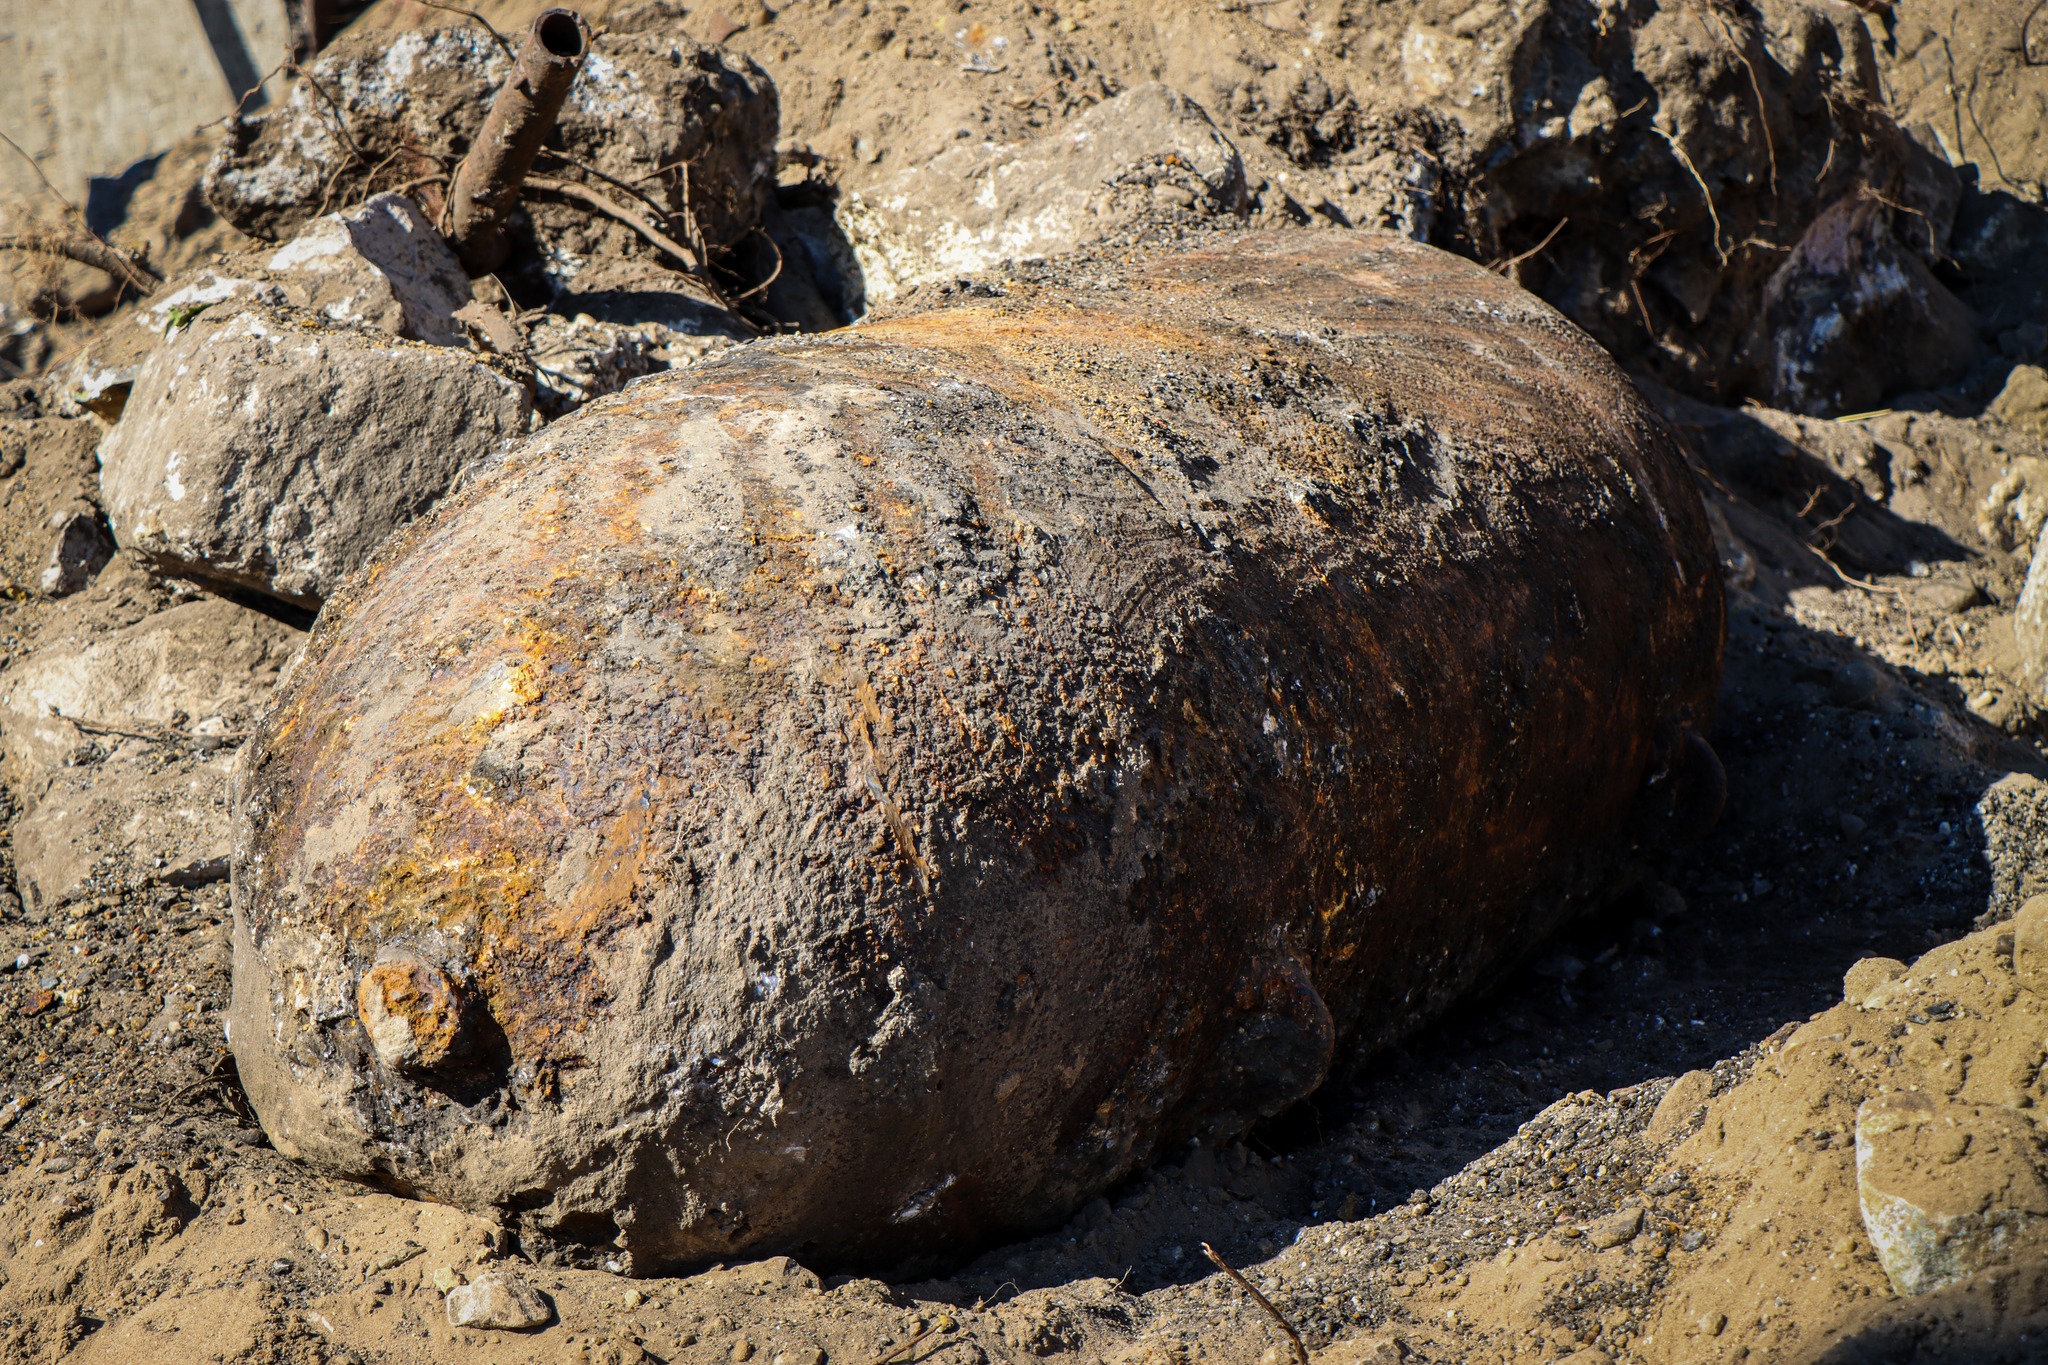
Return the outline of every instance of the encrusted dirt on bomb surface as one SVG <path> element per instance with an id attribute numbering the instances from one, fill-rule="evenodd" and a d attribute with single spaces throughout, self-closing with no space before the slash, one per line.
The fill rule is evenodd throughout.
<path id="1" fill-rule="evenodd" d="M 1838 999 L 1841 971 L 1862 955 L 1912 960 L 1984 913 L 1987 858 L 1994 913 L 2042 886 L 2039 789 L 1999 772 L 2040 762 L 2038 697 L 2013 658 L 2012 608 L 2040 520 L 2039 445 L 1973 414 L 1998 389 L 1989 384 L 1885 400 L 1900 410 L 1847 422 L 1694 406 L 1670 414 L 1698 451 L 1733 599 L 1730 665 L 1715 736 L 1736 796 L 1720 829 L 1611 912 L 1572 927 L 1498 989 L 1230 1148 L 1175 1148 L 1054 1230 L 928 1280 L 808 1282 L 789 1266 L 623 1283 L 575 1249 L 324 1179 L 270 1149 L 237 1101 L 218 1043 L 228 984 L 225 888 L 180 888 L 100 867 L 81 901 L 35 916 L 1 896 L 0 973 L 5 1191 L 0 1357 L 289 1361 L 604 1360 L 868 1362 L 933 1327 L 917 1357 L 1246 1362 L 1287 1346 L 1238 1288 L 1204 1271 L 1198 1242 L 1214 1241 L 1334 1360 L 1702 1359 L 1826 1353 L 1833 1324 L 1882 1322 L 1839 1352 L 1928 1361 L 2030 1349 L 1990 1316 L 2023 1333 L 2038 1290 L 2024 1276 L 1909 1301 L 1892 1299 L 1851 1218 L 1809 1135 L 1742 1185 L 1669 1187 L 1632 1133 L 1655 1108 L 1662 1075 L 1710 1067 L 1716 1100 L 1760 1054 L 1753 1041 Z M 777 80 L 811 179 L 782 188 L 807 206 L 972 135 L 1013 140 L 1139 80 L 1163 79 L 1198 99 L 1243 150 L 1260 221 L 1380 223 L 1414 233 L 1442 210 L 1442 122 L 1356 120 L 1346 96 L 1406 74 L 1400 54 L 1413 17 L 1456 40 L 1465 7 L 1337 4 L 1149 8 L 1115 0 L 1039 7 L 1072 78 L 1041 75 L 1007 6 L 693 5 L 689 31 L 754 53 Z M 1896 25 L 1866 18 L 1894 113 L 1956 148 L 1967 189 L 1939 278 L 1977 311 L 1999 355 L 2039 355 L 2042 283 L 2036 92 L 2045 74 L 2015 45 L 2027 7 L 1900 0 Z M 0 598 L 0 648 L 20 661 L 61 633 L 113 629 L 179 600 L 120 556 L 85 594 L 49 603 L 33 592 L 49 544 L 40 467 L 88 427 L 49 385 L 20 470 L 0 438 L 9 593 Z M 68 354 L 90 322 L 32 322 L 101 308 L 102 278 L 17 252 L 18 310 L 0 320 L 0 360 L 34 371 Z M 184 148 L 164 160 L 113 234 L 172 273 L 231 233 L 200 200 Z M 438 1286 L 509 1264 L 555 1298 L 557 1322 L 531 1335 L 451 1329 Z M 1657 246 L 1657 277 L 1709 270 L 1711 226 L 1682 163 L 1603 184 L 1668 190 L 1686 228 Z M 1732 129 L 1757 102 L 1733 56 L 1695 67 L 1702 116 Z M 175 763 L 175 739 L 82 740 L 69 761 L 78 781 L 118 787 L 109 746 Z M 1725 170 L 1661 118 L 1696 159 L 1718 203 L 1763 148 L 1756 123 Z M 1635 1201 L 1646 1209 L 1637 1239 L 1595 1255 L 1580 1236 Z M 1498 1293 L 1482 1271 L 1510 1237 L 1565 1255 L 1524 1254 L 1505 1274 L 1536 1293 Z M 541 1 L 469 0 L 510 33 Z M 1514 255 L 1538 246 L 1557 221 L 1534 215 L 1508 239 Z M 1679 1306 L 1664 1270 L 1708 1260 Z M 1810 1068 L 1763 1110 L 1798 1115 Z M 457 17 L 405 0 L 414 21 L 442 27 Z M 1542 289 L 1543 254 L 1507 268 Z M 1650 310 L 1669 308 L 1660 279 L 1642 278 Z M 1740 7 L 1721 10 L 1754 60 Z M 1741 1225 L 1719 1219 L 1732 1196 L 1748 1201 Z M 129 849 L 118 819 L 100 834 Z"/>
<path id="2" fill-rule="evenodd" d="M 758 346 L 591 408 L 533 441 L 473 492 L 400 537 L 328 618 L 242 770 L 236 1047 L 243 1080 L 279 1146 L 328 1167 L 467 1205 L 534 1209 L 537 1229 L 599 1224 L 634 1269 L 776 1249 L 871 1264 L 1045 1226 L 1173 1140 L 1228 1138 L 1315 1088 L 1338 1036 L 1367 1052 L 1408 1031 L 1627 875 L 1634 849 L 1711 818 L 1719 794 L 1698 731 L 1709 723 L 1722 620 L 1705 527 L 1675 447 L 1607 358 L 1547 307 L 1466 262 L 1396 239 L 1249 235 L 1078 261 L 835 339 Z M 398 952 L 468 1005 L 466 1042 L 438 1069 L 363 1034 L 354 982 L 373 957 Z M 446 1007 L 405 1025 L 440 1039 Z"/>

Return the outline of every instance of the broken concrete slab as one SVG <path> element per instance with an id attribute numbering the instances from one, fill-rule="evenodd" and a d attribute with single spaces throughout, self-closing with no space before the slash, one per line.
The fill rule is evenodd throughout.
<path id="1" fill-rule="evenodd" d="M 859 261 L 870 301 L 885 301 L 917 282 L 983 270 L 1000 262 L 1056 255 L 1085 245 L 1142 216 L 1179 211 L 1210 217 L 1241 212 L 1246 202 L 1244 167 L 1236 147 L 1195 101 L 1154 81 L 1098 104 L 1038 139 L 1022 144 L 959 145 L 867 192 L 849 196 L 839 215 Z"/>
<path id="2" fill-rule="evenodd" d="M 507 362 L 465 351 L 398 340 L 330 322 L 311 312 L 258 305 L 192 318 L 142 364 L 124 414 L 100 447 L 102 501 L 118 543 L 145 554 L 169 574 L 204 584 L 250 589 L 314 609 L 393 531 L 430 507 L 469 469 L 527 433 L 533 407 L 524 373 Z"/>
<path id="3" fill-rule="evenodd" d="M 182 732 L 202 747 L 231 743 L 252 724 L 304 639 L 303 634 L 265 615 L 217 598 L 183 604 L 81 643 L 50 645 L 13 664 L 0 681 L 0 745 L 5 777 L 18 793 L 33 802 L 81 748 L 96 743 L 95 731 Z"/>
<path id="4" fill-rule="evenodd" d="M 391 334 L 445 346 L 467 347 L 465 331 L 454 315 L 473 298 L 469 281 L 453 251 L 412 199 L 385 192 L 352 209 L 314 219 L 263 262 L 267 271 L 282 287 L 287 301 L 342 323 L 361 322 Z"/>
<path id="5" fill-rule="evenodd" d="M 167 758 L 142 741 L 116 740 L 114 752 L 99 760 L 56 770 L 40 798 L 12 827 L 16 886 L 23 905 L 35 916 L 92 893 L 96 885 L 152 881 L 193 886 L 227 878 L 232 841 L 228 787 L 234 760 L 233 751 L 183 752 Z"/>
<path id="6" fill-rule="evenodd" d="M 27 807 L 12 829 L 16 881 L 23 903 L 36 912 L 77 898 L 101 878 L 196 884 L 225 876 L 230 839 L 226 788 L 234 753 L 304 640 L 302 634 L 260 613 L 217 599 L 186 603 L 89 639 L 48 645 L 12 666 L 0 682 L 0 744 L 6 779 Z"/>

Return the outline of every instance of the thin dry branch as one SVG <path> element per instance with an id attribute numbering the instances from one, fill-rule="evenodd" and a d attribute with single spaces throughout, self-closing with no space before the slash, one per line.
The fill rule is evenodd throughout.
<path id="1" fill-rule="evenodd" d="M 508 40 L 478 12 L 469 8 L 442 0 L 418 0 L 421 4 L 427 7 L 463 15 L 480 25 L 504 52 L 507 57 L 516 60 L 516 52 Z"/>
<path id="2" fill-rule="evenodd" d="M 0 250 L 12 250 L 62 257 L 99 270 L 143 296 L 151 294 L 163 279 L 152 267 L 93 235 L 63 236 L 52 233 L 44 234 L 0 236 Z"/>
<path id="3" fill-rule="evenodd" d="M 1298 1332 L 1283 1314 L 1244 1276 L 1226 1262 L 1208 1242 L 1202 1242 L 1201 1248 L 1208 1259 L 1248 1293 L 1285 1334 L 1291 1343 L 1296 1365 L 1310 1365 L 1309 1354 Z"/>
<path id="4" fill-rule="evenodd" d="M 889 1349 L 872 1361 L 869 1365 L 887 1365 L 891 1361 L 908 1352 L 939 1330 L 935 1323 L 908 1340 Z"/>
<path id="5" fill-rule="evenodd" d="M 1570 221 L 1568 216 L 1561 218 L 1537 245 L 1521 253 L 1489 264 L 1488 268 L 1499 274 L 1506 276 L 1517 266 L 1533 258 L 1544 251 Z"/>
<path id="6" fill-rule="evenodd" d="M 627 207 L 580 182 L 540 176 L 528 175 L 524 182 L 527 187 L 580 202 L 631 228 L 653 245 L 684 263 L 690 272 L 702 278 L 702 261 L 694 251 L 673 239 Z"/>

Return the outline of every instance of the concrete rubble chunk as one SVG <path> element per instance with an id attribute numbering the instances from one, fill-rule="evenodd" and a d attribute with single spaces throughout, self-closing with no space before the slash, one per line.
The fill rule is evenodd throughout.
<path id="1" fill-rule="evenodd" d="M 451 19 L 450 26 L 397 34 L 357 29 L 343 34 L 308 65 L 310 79 L 295 82 L 281 101 L 233 121 L 207 172 L 206 197 L 237 228 L 263 240 L 284 240 L 331 203 L 346 203 L 419 177 L 421 165 L 454 164 L 477 135 L 495 93 L 510 73 L 510 60 L 485 32 Z M 550 146 L 682 209 L 685 187 L 675 168 L 687 162 L 687 209 L 707 241 L 717 247 L 736 242 L 754 230 L 771 195 L 780 101 L 765 71 L 746 58 L 663 31 L 655 14 L 649 32 L 609 31 L 598 34 L 561 114 Z M 530 196 L 526 207 L 543 243 L 580 230 L 585 216 Z M 346 139 L 317 89 L 336 93 L 350 111 Z M 560 169 L 543 158 L 544 174 Z"/>
<path id="2" fill-rule="evenodd" d="M 88 511 L 77 511 L 61 515 L 54 529 L 50 550 L 38 582 L 39 591 L 51 597 L 66 596 L 82 590 L 110 559 L 115 547 L 99 519 Z"/>
<path id="3" fill-rule="evenodd" d="M 604 1235 L 633 1270 L 782 1253 L 866 1265 L 1052 1226 L 1175 1140 L 1222 1144 L 1315 1089 L 1334 1056 L 1386 1047 L 1606 889 L 1638 848 L 1698 835 L 1723 790 L 1704 740 L 1718 683 L 1723 605 L 1707 523 L 1677 444 L 1606 355 L 1549 308 L 1477 265 L 1388 234 L 1216 234 L 1199 250 L 1102 251 L 945 306 L 870 319 L 852 333 L 762 341 L 641 382 L 549 426 L 396 538 L 329 606 L 237 775 L 233 1043 L 244 1088 L 281 1153 L 469 1209 L 514 1211 L 535 1237 Z"/>
<path id="4" fill-rule="evenodd" d="M 91 640 L 47 646 L 9 668 L 0 687 L 0 741 L 5 777 L 26 805 L 11 829 L 17 885 L 24 904 L 36 912 L 76 898 L 109 857 L 121 873 L 180 885 L 219 880 L 227 874 L 230 836 L 227 784 L 235 749 L 304 639 L 303 634 L 247 608 L 213 599 L 182 605 Z"/>
<path id="5" fill-rule="evenodd" d="M 1933 388 L 1963 373 L 1980 353 L 1976 319 L 1916 254 L 1897 241 L 1883 205 L 1865 197 L 1850 197 L 1821 212 L 1763 290 L 1762 386 L 1773 406 L 1802 414 L 1830 416 L 1869 410 L 1904 386 Z"/>
<path id="6" fill-rule="evenodd" d="M 512 366 L 464 351 L 403 341 L 332 323 L 316 314 L 258 304 L 196 317 L 162 344 L 140 368 L 125 414 L 100 446 L 102 502 L 118 543 L 146 555 L 166 573 L 206 584 L 250 589 L 314 609 L 394 530 L 434 505 L 467 470 L 497 454 L 529 429 L 532 391 Z"/>
<path id="7" fill-rule="evenodd" d="M 863 273 L 868 299 L 883 302 L 914 283 L 986 269 L 1002 261 L 1056 255 L 1085 245 L 1141 217 L 1175 209 L 1207 216 L 1242 212 L 1246 203 L 1245 171 L 1237 149 L 1196 101 L 1153 81 L 1098 104 L 1037 139 L 1022 144 L 963 144 L 850 199 L 840 212 Z"/>
<path id="8" fill-rule="evenodd" d="M 445 1302 L 446 1317 L 451 1326 L 520 1331 L 544 1326 L 553 1319 L 553 1308 L 546 1295 L 518 1275 L 508 1272 L 487 1272 L 468 1283 L 449 1290 Z"/>
<path id="9" fill-rule="evenodd" d="M 1929 1293 L 1991 1268 L 2036 1258 L 2048 1252 L 2048 1189 L 2041 1132 L 2017 1109 L 1959 1101 L 1915 1091 L 1898 1091 L 1865 1101 L 1857 1111 L 1855 1143 L 1857 1183 L 1864 1226 L 1895 1291 L 1908 1296 Z"/>
<path id="10" fill-rule="evenodd" d="M 473 299 L 471 288 L 459 260 L 416 204 L 401 195 L 383 192 L 353 209 L 315 219 L 264 260 L 266 270 L 281 283 L 286 300 L 339 322 L 361 322 L 391 334 L 445 346 L 467 347 L 467 336 L 455 314 Z"/>

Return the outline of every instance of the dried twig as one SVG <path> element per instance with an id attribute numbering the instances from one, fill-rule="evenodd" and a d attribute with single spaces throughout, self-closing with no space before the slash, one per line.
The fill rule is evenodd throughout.
<path id="1" fill-rule="evenodd" d="M 59 256 L 99 270 L 141 295 L 149 295 L 161 282 L 161 277 L 149 266 L 94 235 L 66 236 L 46 234 L 19 236 L 0 236 L 0 249 Z"/>
<path id="2" fill-rule="evenodd" d="M 1754 66 L 1735 38 L 1732 31 L 1719 13 L 1709 8 L 1705 12 L 1713 17 L 1731 51 L 1746 70 L 1756 103 L 1767 151 L 1770 189 L 1774 204 L 1778 197 L 1777 163 L 1768 110 Z"/>
<path id="3" fill-rule="evenodd" d="M 1209 1260 L 1247 1292 L 1281 1329 L 1290 1341 L 1297 1365 L 1309 1365 L 1309 1354 L 1298 1332 L 1282 1313 L 1244 1276 L 1226 1262 L 1208 1242 L 1202 1242 L 1201 1248 Z"/>
<path id="4" fill-rule="evenodd" d="M 82 733 L 136 739 L 154 743 L 179 743 L 219 747 L 242 742 L 248 738 L 247 732 L 226 732 L 216 735 L 204 735 L 172 729 L 148 731 L 110 726 L 84 721 L 68 716 L 53 708 L 52 714 L 64 720 Z"/>
<path id="5" fill-rule="evenodd" d="M 3 141 L 26 161 L 43 185 L 63 206 L 74 214 L 78 212 L 76 205 L 54 185 L 43 171 L 39 162 L 19 144 L 4 132 L 0 132 L 0 141 Z"/>
<path id="6" fill-rule="evenodd" d="M 239 117 L 243 114 L 249 100 L 262 92 L 264 87 L 274 76 L 291 71 L 295 66 L 294 59 L 286 58 L 259 77 L 257 83 L 244 93 L 230 112 L 217 118 L 198 125 L 192 130 L 194 135 Z"/>
<path id="7" fill-rule="evenodd" d="M 907 1341 L 891 1348 L 873 1360 L 869 1365 L 884 1365 L 911 1350 L 939 1330 L 935 1323 Z"/>
<path id="8" fill-rule="evenodd" d="M 766 279 L 734 296 L 735 301 L 745 300 L 765 291 L 773 285 L 780 276 L 786 263 L 783 254 L 771 235 L 757 226 L 751 230 L 760 234 L 769 244 L 775 255 L 775 266 Z"/>
<path id="9" fill-rule="evenodd" d="M 580 182 L 540 176 L 528 176 L 524 183 L 532 189 L 576 200 L 635 230 L 654 246 L 682 261 L 693 274 L 702 272 L 702 262 L 696 253 L 667 235 L 628 208 Z"/>
<path id="10" fill-rule="evenodd" d="M 456 13 L 467 17 L 482 26 L 507 57 L 516 60 L 516 52 L 508 40 L 478 12 L 469 8 L 442 0 L 418 0 L 422 5 L 435 9 Z"/>
<path id="11" fill-rule="evenodd" d="M 1560 219 L 1544 238 L 1533 247 L 1512 257 L 1492 263 L 1488 268 L 1505 276 L 1516 266 L 1540 254 L 1555 238 L 1570 221 L 1568 216 Z"/>
<path id="12" fill-rule="evenodd" d="M 542 155 L 571 167 L 624 192 L 643 205 L 657 217 L 666 222 L 670 216 L 667 209 L 650 198 L 636 187 L 637 182 L 623 181 L 595 167 L 553 149 L 543 149 Z"/>
<path id="13" fill-rule="evenodd" d="M 83 235 L 69 238 L 42 234 L 0 238 L 0 248 L 59 255 L 103 271 L 143 295 L 150 294 L 162 278 L 156 271 L 131 253 L 115 247 L 93 232 L 76 205 L 51 182 L 36 159 L 3 131 L 0 140 L 25 160 L 46 189 L 78 223 Z"/>
<path id="14" fill-rule="evenodd" d="M 1674 136 L 1653 123 L 1652 130 L 1665 140 L 1681 163 L 1685 167 L 1702 190 L 1713 227 L 1713 246 L 1724 268 L 1728 263 L 1728 254 L 1722 247 L 1723 230 L 1710 188 L 1690 157 Z"/>

